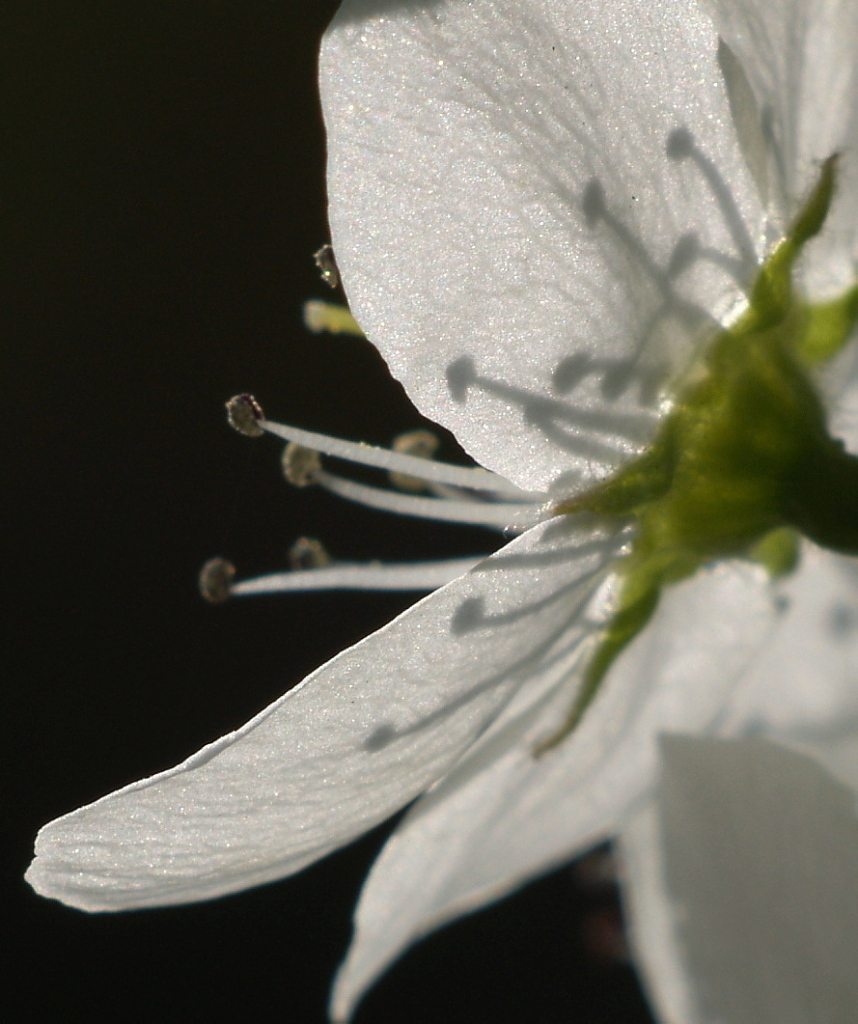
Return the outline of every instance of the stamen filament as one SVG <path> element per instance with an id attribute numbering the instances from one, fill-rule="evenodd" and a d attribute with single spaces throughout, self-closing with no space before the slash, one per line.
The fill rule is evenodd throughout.
<path id="1" fill-rule="evenodd" d="M 486 556 L 442 561 L 405 563 L 338 563 L 324 568 L 278 573 L 239 582 L 230 587 L 230 596 L 245 596 L 272 593 L 342 589 L 390 591 L 432 591 L 466 573 Z"/>
<path id="2" fill-rule="evenodd" d="M 259 427 L 278 437 L 329 456 L 388 471 L 401 473 L 424 480 L 428 483 L 451 485 L 517 499 L 538 502 L 547 501 L 547 496 L 538 492 L 527 492 L 486 469 L 465 467 L 427 459 L 361 443 L 351 442 L 260 418 L 256 423 Z"/>
<path id="3" fill-rule="evenodd" d="M 387 490 L 367 485 L 329 473 L 321 468 L 314 477 L 314 483 L 341 497 L 376 509 L 420 518 L 503 528 L 533 525 L 538 521 L 541 504 L 504 502 L 496 503 L 480 501 L 467 497 L 456 499 L 444 497 L 426 497 Z"/>

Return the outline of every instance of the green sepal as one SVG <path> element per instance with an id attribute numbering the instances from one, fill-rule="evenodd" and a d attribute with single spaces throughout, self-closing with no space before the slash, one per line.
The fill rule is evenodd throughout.
<path id="1" fill-rule="evenodd" d="M 814 366 L 829 360 L 839 353 L 855 330 L 858 319 L 858 285 L 854 285 L 842 295 L 827 302 L 804 306 L 804 328 L 797 333 L 795 349 L 800 359 L 808 366 Z"/>
<path id="2" fill-rule="evenodd" d="M 751 290 L 749 308 L 736 328 L 737 332 L 747 333 L 776 326 L 784 320 L 791 311 L 793 304 L 792 271 L 803 246 L 821 230 L 828 213 L 834 193 L 838 155 L 834 154 L 823 162 L 817 183 L 786 235 L 777 245 L 760 270 Z"/>

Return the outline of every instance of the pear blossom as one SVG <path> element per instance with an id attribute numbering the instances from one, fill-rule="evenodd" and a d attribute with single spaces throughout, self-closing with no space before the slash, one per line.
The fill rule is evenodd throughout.
<path id="1" fill-rule="evenodd" d="M 173 767 L 44 826 L 27 879 L 41 893 L 90 912 L 160 906 L 212 898 L 287 876 L 341 846 L 417 798 L 372 868 L 357 909 L 355 939 L 336 981 L 331 1017 L 345 1021 L 365 989 L 419 937 L 607 839 L 618 840 L 633 949 L 658 1016 L 673 1023 L 846 1021 L 857 1015 L 858 855 L 858 533 L 852 455 L 858 448 L 858 369 L 852 337 L 858 309 L 858 7 L 850 0 L 416 0 L 412 3 L 345 0 L 322 45 L 321 90 L 329 138 L 330 215 L 335 265 L 355 318 L 423 413 L 451 429 L 481 468 L 469 469 L 321 437 L 268 421 L 247 397 L 231 407 L 247 429 L 426 482 L 425 493 L 395 497 L 314 466 L 306 475 L 335 493 L 389 510 L 511 527 L 520 534 L 489 558 L 404 568 L 319 563 L 284 580 L 233 584 L 224 569 L 217 587 L 237 593 L 314 586 L 441 586 L 377 633 L 337 656 L 242 727 Z"/>

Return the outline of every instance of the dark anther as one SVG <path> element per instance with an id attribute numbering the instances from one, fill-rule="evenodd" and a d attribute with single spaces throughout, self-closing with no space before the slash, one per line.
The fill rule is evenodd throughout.
<path id="1" fill-rule="evenodd" d="M 265 419 L 262 409 L 251 394 L 241 394 L 230 399 L 226 404 L 228 422 L 235 429 L 246 436 L 253 437 L 260 436 L 265 432 L 259 427 L 259 422 Z"/>
<path id="2" fill-rule="evenodd" d="M 235 567 L 224 558 L 216 557 L 206 562 L 200 571 L 199 580 L 199 587 L 202 597 L 207 601 L 214 604 L 220 604 L 228 599 L 235 574 Z"/>

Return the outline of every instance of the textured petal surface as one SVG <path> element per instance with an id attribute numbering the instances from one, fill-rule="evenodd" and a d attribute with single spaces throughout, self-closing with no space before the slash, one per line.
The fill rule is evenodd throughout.
<path id="1" fill-rule="evenodd" d="M 587 612 L 590 596 L 623 539 L 591 528 L 578 535 L 565 524 L 554 522 L 527 533 L 468 574 L 420 602 L 384 628 L 331 661 L 241 729 L 208 746 L 175 769 L 127 787 L 44 827 L 37 840 L 37 857 L 26 877 L 39 892 L 87 910 L 106 910 L 180 903 L 204 899 L 283 877 L 336 848 L 390 815 L 439 778 L 486 728 L 522 684 L 534 682 L 602 621 Z"/>
<path id="2" fill-rule="evenodd" d="M 767 152 L 766 171 L 776 234 L 780 233 L 817 177 L 819 162 L 836 152 L 842 153 L 838 194 L 825 231 L 811 246 L 806 277 L 811 291 L 819 295 L 837 291 L 853 283 L 858 252 L 858 155 L 855 151 L 858 140 L 858 6 L 851 0 L 754 0 L 703 0 L 703 7 L 712 11 L 718 30 L 738 60 L 754 94 L 758 126 L 744 135 L 745 141 L 758 133 Z"/>
<path id="3" fill-rule="evenodd" d="M 667 591 L 657 617 L 616 664 L 604 688 L 575 733 L 555 749 L 537 760 L 532 751 L 569 709 L 570 689 L 562 679 L 574 674 L 575 664 L 558 664 L 555 679 L 545 678 L 543 692 L 528 691 L 529 704 L 518 700 L 459 766 L 412 809 L 380 856 L 368 880 L 358 908 L 356 940 L 338 979 L 334 1000 L 335 1017 L 344 1019 L 361 993 L 408 945 L 439 924 L 500 896 L 532 876 L 613 834 L 653 783 L 658 757 L 656 735 L 661 728 L 701 730 L 711 727 L 731 689 L 764 638 L 773 613 L 760 572 L 745 566 L 729 563 Z"/>
<path id="4" fill-rule="evenodd" d="M 565 484 L 602 475 L 651 438 L 663 388 L 690 360 L 712 320 L 731 306 L 757 258 L 763 215 L 733 128 L 712 22 L 692 0 L 651 1 L 453 0 L 380 6 L 367 0 L 346 0 L 322 45 L 321 89 L 328 132 L 330 219 L 340 269 L 356 317 L 422 411 L 451 428 L 476 460 L 526 487 L 542 488 L 566 473 Z"/>
<path id="5" fill-rule="evenodd" d="M 858 860 L 858 821 L 853 790 L 837 782 L 814 761 L 761 739 L 725 740 L 674 736 L 663 739 L 664 770 L 660 806 L 663 870 L 686 961 L 694 981 L 704 1024 L 801 1024 L 858 1019 L 858 973 L 855 969 L 855 950 L 858 943 L 858 888 L 855 884 L 855 865 Z M 647 942 L 645 919 L 638 915 L 638 942 Z"/>

